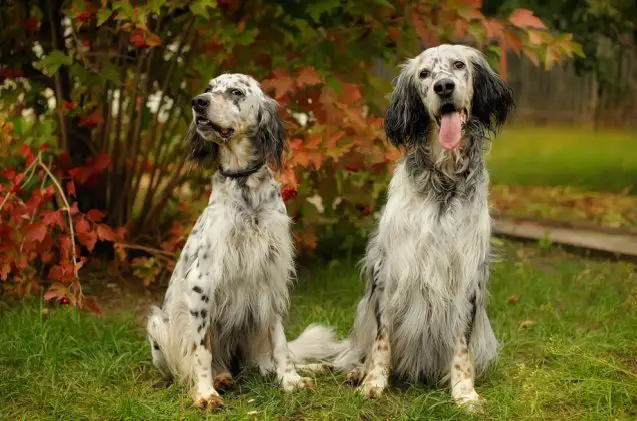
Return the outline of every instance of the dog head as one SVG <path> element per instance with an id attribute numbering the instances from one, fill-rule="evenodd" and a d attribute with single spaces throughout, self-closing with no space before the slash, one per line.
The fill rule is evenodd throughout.
<path id="1" fill-rule="evenodd" d="M 233 144 L 248 138 L 261 159 L 278 168 L 281 164 L 285 143 L 285 133 L 283 124 L 278 115 L 278 103 L 263 93 L 259 84 L 252 77 L 241 74 L 223 74 L 211 80 L 203 93 L 194 97 L 192 101 L 193 120 L 190 126 L 186 137 L 190 147 L 190 157 L 198 161 L 209 162 L 215 160 L 220 146 Z"/>
<path id="2" fill-rule="evenodd" d="M 514 106 L 513 92 L 489 65 L 482 53 L 468 46 L 443 44 L 437 47 L 428 49 L 402 66 L 401 72 L 397 78 L 389 106 L 386 112 L 384 124 L 387 137 L 394 145 L 412 147 L 418 142 L 437 141 L 439 146 L 446 151 L 453 151 L 461 148 L 463 138 L 462 132 L 468 123 L 476 123 L 488 131 L 494 132 L 503 125 Z"/>

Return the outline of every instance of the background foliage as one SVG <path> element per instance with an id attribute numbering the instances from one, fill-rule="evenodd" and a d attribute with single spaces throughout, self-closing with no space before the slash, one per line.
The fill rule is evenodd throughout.
<path id="1" fill-rule="evenodd" d="M 43 286 L 48 290 L 47 298 L 83 304 L 78 274 L 79 266 L 93 250 L 108 258 L 110 269 L 129 269 L 148 284 L 170 265 L 209 194 L 208 173 L 185 162 L 181 137 L 190 119 L 189 98 L 201 91 L 210 78 L 224 72 L 251 73 L 282 106 L 288 130 L 291 151 L 280 177 L 299 248 L 306 252 L 320 252 L 319 243 L 329 246 L 330 251 L 348 251 L 364 237 L 379 206 L 397 152 L 388 147 L 382 136 L 382 114 L 391 85 L 374 70 L 379 63 L 392 66 L 428 47 L 443 42 L 469 43 L 487 52 L 494 65 L 506 76 L 506 51 L 514 51 L 548 67 L 560 59 L 583 53 L 571 35 L 552 32 L 533 12 L 510 3 L 485 16 L 481 0 L 424 1 L 380 0 L 350 1 L 225 1 L 34 0 L 9 2 L 0 9 L 0 106 L 1 142 L 0 210 L 3 253 L 0 262 L 3 289 L 20 295 Z"/>

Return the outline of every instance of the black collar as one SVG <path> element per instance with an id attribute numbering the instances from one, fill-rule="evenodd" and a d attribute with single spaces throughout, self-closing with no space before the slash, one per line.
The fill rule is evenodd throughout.
<path id="1" fill-rule="evenodd" d="M 233 179 L 241 178 L 249 176 L 253 174 L 262 168 L 265 163 L 264 161 L 261 161 L 252 166 L 246 169 L 235 171 L 229 171 L 231 172 L 226 171 L 219 165 L 219 172 L 225 177 Z"/>

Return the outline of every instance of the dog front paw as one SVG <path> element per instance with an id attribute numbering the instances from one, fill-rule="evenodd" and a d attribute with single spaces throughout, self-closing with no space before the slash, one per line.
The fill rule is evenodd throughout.
<path id="1" fill-rule="evenodd" d="M 221 397 L 215 392 L 206 396 L 196 397 L 194 402 L 194 406 L 199 409 L 205 411 L 213 411 L 217 409 L 222 407 L 224 403 Z"/>
<path id="2" fill-rule="evenodd" d="M 362 381 L 364 377 L 365 371 L 364 373 L 364 369 L 362 366 L 358 366 L 347 373 L 346 377 L 346 381 L 349 385 L 354 386 L 359 386 Z"/>
<path id="3" fill-rule="evenodd" d="M 477 394 L 478 393 L 473 390 L 466 394 L 461 395 L 454 397 L 455 402 L 461 407 L 472 413 L 478 414 L 483 413 L 483 404 L 486 403 L 486 399 Z"/>
<path id="4" fill-rule="evenodd" d="M 362 383 L 357 390 L 359 393 L 368 398 L 375 398 L 380 397 L 383 393 L 387 385 L 387 379 L 383 376 L 376 376 L 369 374 L 365 377 Z"/>
<path id="5" fill-rule="evenodd" d="M 288 392 L 291 392 L 298 389 L 314 389 L 314 384 L 311 378 L 306 377 L 302 377 L 297 374 L 296 376 L 291 376 L 283 379 L 282 382 L 283 389 Z"/>

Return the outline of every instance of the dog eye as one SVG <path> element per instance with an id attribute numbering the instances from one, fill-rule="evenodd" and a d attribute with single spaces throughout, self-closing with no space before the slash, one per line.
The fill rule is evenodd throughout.
<path id="1" fill-rule="evenodd" d="M 465 64 L 461 61 L 455 61 L 454 64 L 454 68 L 459 70 L 464 68 L 465 66 Z"/>
<path id="2" fill-rule="evenodd" d="M 212 92 L 212 87 L 208 86 L 210 87 L 207 87 L 204 92 L 204 93 L 208 93 Z"/>
<path id="3" fill-rule="evenodd" d="M 242 90 L 236 89 L 232 89 L 231 93 L 235 96 L 243 96 L 245 95 Z"/>
<path id="4" fill-rule="evenodd" d="M 421 79 L 425 79 L 425 78 L 429 77 L 430 73 L 428 70 L 425 69 L 420 72 L 419 76 Z"/>

